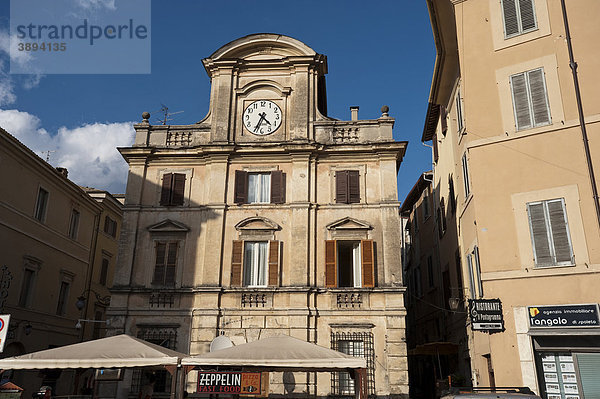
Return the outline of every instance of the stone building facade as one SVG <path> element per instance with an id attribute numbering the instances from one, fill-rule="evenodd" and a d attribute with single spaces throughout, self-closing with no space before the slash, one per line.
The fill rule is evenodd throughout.
<path id="1" fill-rule="evenodd" d="M 325 80 L 328 59 L 294 38 L 269 33 L 242 37 L 220 48 L 202 62 L 212 82 L 209 114 L 197 124 L 180 126 L 149 125 L 147 112 L 135 127 L 137 134 L 133 147 L 119 149 L 130 166 L 125 203 L 123 233 L 108 315 L 114 333 L 125 332 L 192 354 L 203 354 L 217 335 L 226 334 L 236 345 L 276 334 L 285 334 L 367 358 L 370 394 L 404 397 L 408 392 L 403 293 L 396 175 L 407 145 L 392 138 L 393 121 L 385 106 L 379 119 L 345 121 L 327 118 Z M 297 373 L 285 388 L 281 374 L 271 374 L 270 393 L 346 394 L 354 390 L 345 374 Z M 194 391 L 194 371 L 188 375 L 188 391 Z M 140 385 L 141 378 L 133 374 L 130 389 Z M 166 382 L 157 390 L 169 390 Z"/>

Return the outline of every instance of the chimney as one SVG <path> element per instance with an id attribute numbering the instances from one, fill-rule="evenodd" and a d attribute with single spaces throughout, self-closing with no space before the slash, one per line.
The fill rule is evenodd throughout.
<path id="1" fill-rule="evenodd" d="M 352 106 L 350 107 L 351 115 L 351 120 L 353 121 L 357 121 L 358 119 L 358 114 L 359 106 Z"/>
<path id="2" fill-rule="evenodd" d="M 65 178 L 69 177 L 68 176 L 68 172 L 67 168 L 63 167 L 56 167 L 56 170 Z"/>

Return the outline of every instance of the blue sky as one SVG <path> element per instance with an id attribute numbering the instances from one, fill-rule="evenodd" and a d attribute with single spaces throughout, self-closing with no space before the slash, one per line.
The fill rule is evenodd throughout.
<path id="1" fill-rule="evenodd" d="M 152 51 L 151 74 L 139 75 L 10 75 L 8 71 L 7 38 L 9 23 L 9 2 L 0 2 L 0 125 L 37 152 L 52 150 L 49 162 L 55 166 L 68 166 L 71 177 L 76 183 L 123 193 L 127 169 L 114 147 L 130 143 L 132 136 L 130 123 L 141 120 L 142 111 L 150 111 L 154 122 L 163 103 L 173 111 L 185 111 L 174 116 L 173 124 L 193 123 L 203 118 L 208 110 L 210 82 L 200 61 L 228 42 L 251 33 L 270 32 L 292 36 L 328 57 L 327 91 L 329 116 L 346 120 L 350 118 L 349 106 L 360 105 L 359 119 L 379 118 L 381 105 L 390 106 L 390 115 L 396 119 L 394 133 L 395 139 L 409 141 L 407 153 L 399 173 L 399 198 L 403 200 L 421 172 L 431 168 L 431 151 L 420 143 L 435 57 L 435 51 L 425 0 L 363 1 L 257 1 L 153 0 L 151 6 L 151 23 Z M 75 8 L 85 2 L 116 7 L 125 0 L 72 0 Z"/>

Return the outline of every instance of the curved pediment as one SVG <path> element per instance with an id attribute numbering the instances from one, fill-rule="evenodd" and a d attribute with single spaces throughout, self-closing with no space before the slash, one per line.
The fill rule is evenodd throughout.
<path id="1" fill-rule="evenodd" d="M 261 33 L 246 36 L 235 40 L 223 46 L 214 52 L 209 58 L 215 61 L 221 59 L 262 59 L 266 58 L 271 59 L 292 56 L 313 56 L 317 53 L 305 44 L 298 40 L 287 36 L 269 33 Z"/>
<path id="2" fill-rule="evenodd" d="M 329 224 L 326 226 L 328 230 L 369 230 L 373 229 L 373 226 L 366 222 L 362 221 L 349 217 L 344 218 Z"/>
<path id="3" fill-rule="evenodd" d="M 280 230 L 281 228 L 279 225 L 267 218 L 256 216 L 244 219 L 235 225 L 236 230 L 241 231 L 246 231 L 250 230 L 259 231 L 271 231 Z"/>
<path id="4" fill-rule="evenodd" d="M 155 233 L 159 232 L 164 233 L 184 233 L 189 231 L 189 227 L 188 227 L 182 223 L 174 221 L 169 219 L 166 219 L 158 223 L 152 225 L 147 228 L 149 232 Z"/>

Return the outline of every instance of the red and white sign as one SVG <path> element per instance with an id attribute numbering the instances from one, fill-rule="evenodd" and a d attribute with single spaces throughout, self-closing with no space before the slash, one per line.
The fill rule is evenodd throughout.
<path id="1" fill-rule="evenodd" d="M 7 335 L 10 317 L 10 315 L 0 315 L 0 353 L 2 353 L 4 348 Z"/>

